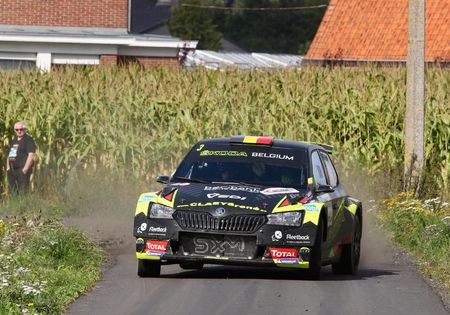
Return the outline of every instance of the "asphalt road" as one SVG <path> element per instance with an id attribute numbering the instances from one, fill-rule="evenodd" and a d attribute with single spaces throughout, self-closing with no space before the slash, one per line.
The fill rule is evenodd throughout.
<path id="1" fill-rule="evenodd" d="M 334 276 L 329 267 L 325 267 L 321 281 L 312 281 L 302 280 L 294 270 L 238 267 L 208 265 L 201 271 L 185 271 L 177 265 L 163 266 L 161 278 L 145 279 L 138 278 L 136 274 L 137 263 L 133 251 L 132 239 L 124 234 L 126 247 L 112 252 L 112 263 L 105 271 L 103 280 L 96 284 L 92 290 L 70 305 L 66 314 L 194 314 L 326 314 L 358 314 L 378 314 L 433 315 L 448 314 L 440 297 L 427 285 L 411 263 L 389 245 L 385 238 L 375 225 L 366 220 L 364 228 L 362 258 L 359 273 L 355 276 Z"/>

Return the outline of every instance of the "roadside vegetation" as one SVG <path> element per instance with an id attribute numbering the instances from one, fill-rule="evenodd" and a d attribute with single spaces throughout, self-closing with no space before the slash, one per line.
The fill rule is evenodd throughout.
<path id="1" fill-rule="evenodd" d="M 398 243 L 409 252 L 418 257 L 418 264 L 423 274 L 439 281 L 444 287 L 449 295 L 450 293 L 450 204 L 441 200 L 440 198 L 434 198 L 422 201 L 412 198 L 412 193 L 401 193 L 394 198 L 381 202 L 377 215 L 379 220 L 390 233 L 394 241 Z"/>
<path id="2" fill-rule="evenodd" d="M 91 286 L 101 275 L 100 267 L 103 261 L 103 255 L 97 246 L 78 230 L 64 227 L 58 220 L 44 219 L 38 216 L 11 216 L 7 219 L 0 220 L 0 314 L 63 314 L 64 306 L 72 301 Z"/>

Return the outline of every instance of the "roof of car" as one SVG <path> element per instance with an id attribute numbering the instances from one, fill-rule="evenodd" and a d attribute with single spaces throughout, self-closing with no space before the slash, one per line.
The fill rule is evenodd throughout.
<path id="1" fill-rule="evenodd" d="M 310 150 L 317 149 L 321 149 L 331 153 L 333 148 L 331 146 L 320 144 L 305 142 L 277 139 L 273 139 L 271 147 L 282 148 L 299 149 Z M 230 144 L 232 137 L 223 137 L 219 138 L 205 139 L 201 140 L 197 143 L 208 144 Z M 261 146 L 257 144 L 252 144 L 244 143 L 240 144 L 232 143 L 238 145 L 244 145 Z M 265 145 L 260 145 L 263 146 Z"/>

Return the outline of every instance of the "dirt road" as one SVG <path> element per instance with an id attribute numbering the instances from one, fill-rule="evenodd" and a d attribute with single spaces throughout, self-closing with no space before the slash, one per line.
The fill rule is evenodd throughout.
<path id="1" fill-rule="evenodd" d="M 172 314 L 260 314 L 389 314 L 422 315 L 426 314 L 441 315 L 448 314 L 439 296 L 434 293 L 410 263 L 390 246 L 378 228 L 369 220 L 370 216 L 366 215 L 363 243 L 363 255 L 359 273 L 355 276 L 334 276 L 329 267 L 324 267 L 322 281 L 307 281 L 299 279 L 295 270 L 265 269 L 208 265 L 201 271 L 185 271 L 177 265 L 163 266 L 161 277 L 154 279 L 141 279 L 136 276 L 136 261 L 133 251 L 133 239 L 131 238 L 131 221 L 110 223 L 107 230 L 112 233 L 118 230 L 125 243 L 113 244 L 111 265 L 105 272 L 103 280 L 96 284 L 92 291 L 81 297 L 68 308 L 67 314 Z M 100 227 L 92 226 L 92 230 L 101 231 Z M 123 231 L 123 226 L 128 226 L 130 229 Z"/>

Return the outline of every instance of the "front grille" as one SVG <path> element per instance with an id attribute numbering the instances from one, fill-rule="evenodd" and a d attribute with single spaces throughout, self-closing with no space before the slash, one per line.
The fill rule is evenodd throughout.
<path id="1" fill-rule="evenodd" d="M 180 226 L 181 228 L 189 230 L 217 231 L 224 232 L 236 232 L 253 233 L 266 222 L 266 215 L 231 215 L 223 217 L 215 217 L 210 214 L 205 212 L 189 211 L 178 210 L 173 214 L 174 218 Z"/>

